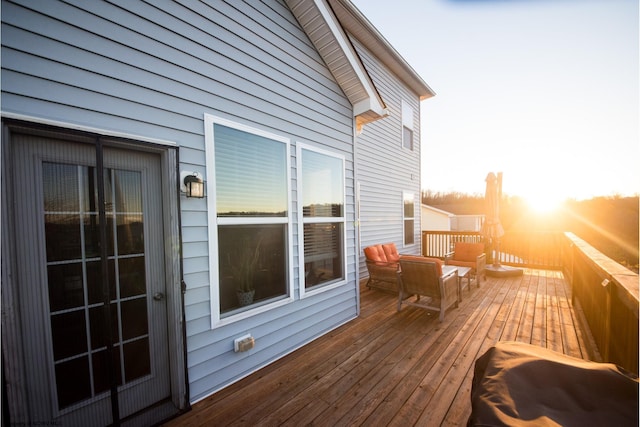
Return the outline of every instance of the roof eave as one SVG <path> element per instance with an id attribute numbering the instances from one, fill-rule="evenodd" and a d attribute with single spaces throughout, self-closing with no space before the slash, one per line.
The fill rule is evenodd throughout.
<path id="1" fill-rule="evenodd" d="M 348 0 L 327 0 L 344 29 L 357 39 L 390 69 L 419 96 L 420 100 L 428 99 L 436 94 L 429 86 L 361 12 Z"/>
<path id="2" fill-rule="evenodd" d="M 362 125 L 387 116 L 388 114 L 386 106 L 344 30 L 341 23 L 337 18 L 326 0 L 284 0 L 324 60 L 333 75 L 352 105 L 357 127 L 361 129 Z"/>

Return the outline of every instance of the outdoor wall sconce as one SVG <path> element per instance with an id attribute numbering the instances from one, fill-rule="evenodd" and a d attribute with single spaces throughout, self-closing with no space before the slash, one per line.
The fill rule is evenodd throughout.
<path id="1" fill-rule="evenodd" d="M 201 175 L 197 172 L 181 172 L 181 191 L 185 193 L 186 197 L 195 198 L 204 198 L 204 182 Z"/>

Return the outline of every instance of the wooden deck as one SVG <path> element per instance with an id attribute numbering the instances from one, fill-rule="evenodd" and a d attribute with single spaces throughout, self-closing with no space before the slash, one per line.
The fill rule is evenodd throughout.
<path id="1" fill-rule="evenodd" d="M 379 426 L 437 425 L 464 426 L 470 413 L 470 390 L 475 360 L 499 340 L 519 341 L 546 347 L 575 357 L 588 358 L 587 340 L 579 327 L 571 303 L 569 289 L 559 271 L 526 270 L 524 276 L 512 278 L 488 278 L 479 289 L 472 282 L 470 294 L 465 288 L 461 305 L 447 311 L 444 322 L 440 323 L 437 315 L 415 307 L 405 307 L 399 314 L 396 310 L 396 296 L 361 287 L 361 316 L 263 369 L 194 405 L 191 411 L 170 422 L 169 426 L 288 425 L 352 426 L 356 425 Z"/>

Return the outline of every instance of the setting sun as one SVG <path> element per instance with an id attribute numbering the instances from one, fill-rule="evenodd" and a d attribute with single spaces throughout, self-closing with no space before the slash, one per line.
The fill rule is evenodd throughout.
<path id="1" fill-rule="evenodd" d="M 536 213 L 543 214 L 547 214 L 552 212 L 559 208 L 562 202 L 562 198 L 561 197 L 548 194 L 541 194 L 532 194 L 525 196 L 526 204 Z"/>
<path id="2" fill-rule="evenodd" d="M 505 172 L 503 181 L 504 187 L 503 193 L 522 198 L 532 213 L 543 215 L 547 215 L 557 211 L 566 200 L 571 197 L 578 197 L 580 190 L 573 182 L 564 182 L 558 179 L 553 174 L 535 174 L 530 170 L 528 165 L 524 165 L 518 168 L 512 168 L 507 172 Z M 533 152 L 530 157 L 535 158 L 539 155 Z"/>

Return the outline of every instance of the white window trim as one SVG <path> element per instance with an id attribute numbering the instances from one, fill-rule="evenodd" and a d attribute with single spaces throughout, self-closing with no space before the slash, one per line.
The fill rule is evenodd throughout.
<path id="1" fill-rule="evenodd" d="M 297 166 L 298 220 L 299 275 L 298 286 L 301 299 L 316 295 L 347 284 L 347 270 L 346 219 L 346 158 L 341 154 L 316 147 L 308 144 L 297 142 L 296 152 Z M 342 188 L 343 186 L 343 217 L 332 219 L 319 217 L 304 218 L 302 203 L 302 150 L 306 150 L 337 158 L 342 161 L 343 177 Z M 328 223 L 342 223 L 342 257 L 343 279 L 324 285 L 320 285 L 307 291 L 305 284 L 304 257 L 304 223 L 321 223 L 323 222 Z"/>
<path id="2" fill-rule="evenodd" d="M 50 126 L 90 133 L 97 134 L 107 137 L 129 139 L 141 142 L 145 142 L 170 147 L 177 147 L 178 143 L 175 141 L 161 139 L 125 132 L 119 132 L 103 128 L 99 128 L 82 125 L 75 123 L 63 121 L 16 113 L 1 111 L 0 117 L 8 119 L 12 119 Z"/>
<path id="3" fill-rule="evenodd" d="M 209 275 L 211 322 L 212 329 L 226 325 L 252 317 L 256 315 L 290 303 L 294 300 L 293 274 L 292 233 L 291 166 L 290 152 L 291 142 L 289 138 L 212 115 L 204 113 L 205 135 L 206 181 L 208 231 Z M 277 141 L 286 144 L 287 205 L 288 213 L 287 217 L 262 219 L 252 218 L 221 218 L 217 217 L 214 130 L 214 124 L 218 124 Z M 287 282 L 288 295 L 269 303 L 262 304 L 233 315 L 221 317 L 219 302 L 219 273 L 218 246 L 218 225 L 231 224 L 277 223 L 287 224 Z"/>
<path id="4" fill-rule="evenodd" d="M 402 222 L 403 238 L 402 243 L 403 241 L 403 247 L 407 247 L 414 246 L 416 242 L 415 233 L 416 215 L 415 211 L 416 201 L 415 191 L 402 191 Z M 414 221 L 414 226 L 413 243 L 408 244 L 406 243 L 405 226 L 405 221 L 412 220 Z M 411 217 L 405 217 L 405 201 L 408 197 L 406 196 L 410 196 L 413 200 L 414 207 L 413 216 Z"/>

